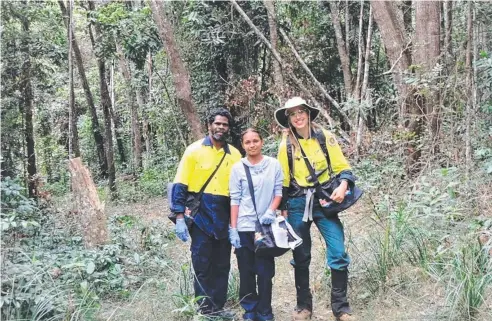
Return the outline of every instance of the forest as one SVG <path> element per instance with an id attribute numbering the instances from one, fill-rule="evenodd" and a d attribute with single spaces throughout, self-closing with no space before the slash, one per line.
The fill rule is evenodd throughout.
<path id="1" fill-rule="evenodd" d="M 316 121 L 336 135 L 365 195 L 356 205 L 340 215 L 345 226 L 348 250 L 352 260 L 349 278 L 349 296 L 358 320 L 492 320 L 492 2 L 467 0 L 421 1 L 416 0 L 258 1 L 60 0 L 56 1 L 6 0 L 1 1 L 1 296 L 1 320 L 201 320 L 193 291 L 189 244 L 177 240 L 173 224 L 168 220 L 167 183 L 173 180 L 180 159 L 187 145 L 207 135 L 206 114 L 216 107 L 226 107 L 234 118 L 228 142 L 241 150 L 240 133 L 248 127 L 257 127 L 265 139 L 264 154 L 276 157 L 282 133 L 272 114 L 292 96 L 300 96 L 322 111 Z M 330 309 L 330 276 L 325 261 L 324 244 L 317 233 L 313 235 L 313 260 L 311 264 L 316 311 L 312 320 L 332 320 Z M 273 301 L 276 320 L 289 320 L 295 298 L 290 252 L 276 260 Z M 227 305 L 240 318 L 238 271 L 233 254 Z"/>

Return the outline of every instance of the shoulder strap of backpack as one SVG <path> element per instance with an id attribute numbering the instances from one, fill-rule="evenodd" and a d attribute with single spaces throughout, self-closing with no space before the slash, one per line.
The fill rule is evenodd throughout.
<path id="1" fill-rule="evenodd" d="M 333 171 L 329 154 L 326 143 L 326 137 L 322 129 L 320 129 L 315 131 L 315 136 L 324 154 L 327 161 L 328 168 L 330 176 L 330 177 L 333 176 Z"/>
<path id="2" fill-rule="evenodd" d="M 326 137 L 322 129 L 318 129 L 320 130 L 315 130 L 315 137 L 317 140 L 327 161 L 328 168 L 330 175 L 330 177 L 333 176 L 333 171 L 329 154 L 326 143 Z M 291 178 L 293 175 L 293 151 L 292 144 L 289 138 L 290 137 L 287 137 L 286 142 L 289 171 Z"/>
<path id="3" fill-rule="evenodd" d="M 289 173 L 292 179 L 293 175 L 293 151 L 292 144 L 289 136 L 286 140 L 287 154 L 289 170 Z"/>

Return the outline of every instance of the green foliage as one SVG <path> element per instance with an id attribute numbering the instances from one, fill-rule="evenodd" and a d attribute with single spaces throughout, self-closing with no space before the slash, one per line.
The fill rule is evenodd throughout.
<path id="1" fill-rule="evenodd" d="M 14 245 L 7 251 L 3 251 L 2 276 L 2 319 L 62 320 L 67 319 L 80 320 L 90 318 L 100 307 L 101 300 L 109 298 L 118 299 L 127 298 L 130 292 L 141 285 L 148 278 L 165 271 L 169 263 L 165 256 L 165 249 L 170 241 L 175 239 L 174 234 L 159 222 L 145 224 L 135 216 L 125 215 L 110 217 L 111 243 L 96 249 L 84 249 L 81 237 L 69 235 L 67 230 L 57 227 L 58 219 L 53 211 L 46 213 L 42 226 L 37 226 L 36 234 L 27 234 L 26 229 L 20 230 L 21 224 L 14 230 L 11 225 L 4 231 L 2 241 L 8 240 Z M 20 187 L 8 180 L 2 186 L 2 216 L 15 212 L 24 217 L 32 217 L 38 210 L 22 196 Z M 13 238 L 23 233 L 21 239 Z"/>
<path id="2" fill-rule="evenodd" d="M 239 271 L 236 269 L 232 269 L 232 267 L 229 274 L 228 285 L 227 300 L 228 304 L 235 304 L 239 303 L 240 296 L 239 295 L 239 290 L 240 282 Z"/>
<path id="3" fill-rule="evenodd" d="M 193 289 L 193 282 L 194 276 L 190 265 L 186 264 L 182 265 L 180 270 L 179 285 L 179 293 L 174 294 L 172 297 L 175 308 L 172 312 L 179 316 L 186 317 L 192 317 L 198 314 L 198 301 L 204 297 L 195 297 Z"/>
<path id="4" fill-rule="evenodd" d="M 121 42 L 125 56 L 136 64 L 137 69 L 142 70 L 145 63 L 147 55 L 151 52 L 152 54 L 158 51 L 161 46 L 161 42 L 157 33 L 157 30 L 152 18 L 151 10 L 147 5 L 136 10 L 129 11 L 125 4 L 120 2 L 113 2 L 106 5 L 98 7 L 97 11 L 91 14 L 91 21 L 99 23 L 103 29 L 103 34 L 106 38 L 99 42 L 96 48 L 98 55 L 109 58 L 116 54 L 115 42 Z"/>
<path id="5" fill-rule="evenodd" d="M 485 291 L 492 283 L 492 263 L 488 254 L 476 240 L 470 239 L 466 243 L 456 250 L 452 251 L 452 259 L 446 268 L 449 273 L 445 279 L 448 282 L 447 287 L 447 298 L 450 303 L 451 317 L 452 320 L 473 320 L 479 309 L 485 299 Z"/>
<path id="6" fill-rule="evenodd" d="M 165 183 L 170 181 L 173 176 L 167 171 L 163 171 L 158 168 L 153 167 L 145 168 L 139 178 L 139 187 L 145 195 L 156 196 L 162 196 L 164 191 Z"/>
<path id="7" fill-rule="evenodd" d="M 13 236 L 17 233 L 23 233 L 31 235 L 38 230 L 41 217 L 38 209 L 35 204 L 34 200 L 28 198 L 23 194 L 24 189 L 16 182 L 7 177 L 1 183 L 1 219 L 0 224 L 2 233 L 4 236 L 4 240 Z"/>
<path id="8" fill-rule="evenodd" d="M 380 202 L 373 204 L 375 227 L 369 234 L 364 244 L 368 250 L 364 253 L 360 253 L 364 270 L 364 287 L 371 297 L 394 286 L 406 287 L 404 268 L 410 265 L 425 272 L 434 281 L 447 288 L 446 299 L 450 306 L 444 314 L 455 320 L 472 319 L 483 303 L 486 289 L 492 284 L 492 263 L 488 254 L 489 248 L 480 244 L 476 240 L 477 231 L 489 228 L 490 222 L 483 217 L 477 216 L 472 221 L 468 216 L 477 212 L 476 203 L 470 201 L 469 191 L 484 183 L 477 172 L 473 187 L 465 182 L 464 171 L 458 168 L 444 168 L 431 171 L 426 175 L 422 175 L 413 186 L 405 188 L 406 194 L 402 197 L 382 193 Z M 385 181 L 375 182 L 382 185 Z"/>

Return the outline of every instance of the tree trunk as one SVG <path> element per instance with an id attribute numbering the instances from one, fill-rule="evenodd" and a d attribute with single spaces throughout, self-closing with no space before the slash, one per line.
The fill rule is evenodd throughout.
<path id="1" fill-rule="evenodd" d="M 373 21 L 373 12 L 372 7 L 370 7 L 369 14 L 368 29 L 367 33 L 366 48 L 364 60 L 365 62 L 361 92 L 361 98 L 363 99 L 367 99 L 366 94 L 367 96 L 368 86 L 369 71 L 370 63 L 370 58 L 372 41 Z"/>
<path id="2" fill-rule="evenodd" d="M 436 1 L 420 1 L 416 3 L 416 25 L 414 46 L 413 50 L 414 54 L 414 64 L 419 65 L 420 69 L 417 71 L 422 75 L 429 75 L 438 62 L 440 55 L 440 2 Z M 425 112 L 432 137 L 436 137 L 439 129 L 438 115 L 439 111 L 439 92 L 435 90 L 429 89 L 432 91 L 425 95 L 417 95 L 417 101 L 420 105 L 418 113 Z"/>
<path id="3" fill-rule="evenodd" d="M 374 14 L 374 19 L 377 24 L 380 31 L 383 43 L 386 49 L 387 55 L 392 65 L 390 71 L 393 75 L 395 86 L 398 90 L 400 103 L 400 118 L 402 121 L 411 107 L 411 89 L 403 80 L 403 72 L 407 70 L 411 63 L 411 54 L 409 50 L 410 43 L 406 34 L 401 11 L 396 8 L 394 2 L 372 0 L 371 4 Z"/>
<path id="4" fill-rule="evenodd" d="M 409 34 L 413 33 L 412 32 L 412 0 L 403 0 L 401 4 L 402 8 L 403 19 L 406 32 Z"/>
<path id="5" fill-rule="evenodd" d="M 111 64 L 109 80 L 111 90 L 110 94 L 111 100 L 111 117 L 113 124 L 114 135 L 117 145 L 118 154 L 121 162 L 122 166 L 126 168 L 127 163 L 123 139 L 121 133 L 122 127 L 119 115 L 116 109 L 115 97 L 114 72 L 114 59 Z"/>
<path id="6" fill-rule="evenodd" d="M 113 200 L 117 198 L 116 177 L 116 173 L 114 161 L 114 153 L 112 132 L 111 125 L 111 100 L 106 80 L 106 69 L 105 62 L 103 57 L 97 57 L 100 85 L 101 102 L 105 123 L 106 152 L 106 155 L 108 167 L 108 183 L 110 191 L 110 198 Z M 99 25 L 96 22 L 94 25 L 96 38 L 96 42 L 100 37 L 101 33 Z M 88 1 L 90 11 L 95 11 L 95 6 L 93 1 Z"/>
<path id="7" fill-rule="evenodd" d="M 346 52 L 349 53 L 350 53 L 350 14 L 349 5 L 350 1 L 348 0 L 346 0 L 345 3 L 345 22 L 344 20 L 345 28 L 345 36 Z"/>
<path id="8" fill-rule="evenodd" d="M 98 62 L 98 68 L 100 80 L 101 106 L 102 105 L 105 122 L 106 151 L 106 155 L 108 166 L 108 184 L 110 189 L 111 199 L 117 199 L 116 191 L 116 173 L 114 159 L 114 153 L 112 132 L 111 125 L 111 103 L 108 89 L 105 77 L 106 69 L 104 59 L 99 57 Z"/>
<path id="9" fill-rule="evenodd" d="M 466 74 L 466 83 L 467 101 L 465 111 L 465 161 L 467 174 L 469 174 L 472 166 L 472 158 L 471 135 L 471 120 L 473 109 L 473 71 L 472 67 L 473 55 L 473 32 L 474 34 L 473 25 L 473 1 L 468 2 L 467 35 L 466 60 L 465 62 Z"/>
<path id="10" fill-rule="evenodd" d="M 21 47 L 20 49 L 24 60 L 22 65 L 21 72 L 20 87 L 22 91 L 24 112 L 25 130 L 25 137 L 27 152 L 27 175 L 28 195 L 32 198 L 36 198 L 38 193 L 37 189 L 36 178 L 37 172 L 36 163 L 35 146 L 33 124 L 33 94 L 31 80 L 31 66 L 29 42 L 30 26 L 28 18 L 24 16 L 21 19 L 23 33 L 22 36 Z"/>
<path id="11" fill-rule="evenodd" d="M 145 101 L 144 94 L 142 88 L 135 89 L 137 105 L 132 109 L 132 130 L 134 133 L 134 153 L 136 173 L 141 172 L 142 168 L 142 134 L 139 114 L 138 111 L 139 109 L 143 114 L 145 110 Z"/>
<path id="12" fill-rule="evenodd" d="M 91 115 L 91 125 L 97 152 L 99 164 L 100 174 L 103 177 L 107 177 L 107 163 L 105 153 L 103 137 L 101 133 L 97 112 L 93 97 L 86 75 L 81 52 L 74 34 L 72 31 L 72 47 L 78 71 L 86 99 Z M 68 29 L 69 26 L 67 9 L 66 8 L 63 1 L 58 1 L 65 25 Z"/>
<path id="13" fill-rule="evenodd" d="M 177 132 L 178 131 L 180 139 L 182 143 L 184 148 L 186 148 L 187 144 L 178 122 L 177 121 L 175 113 L 173 112 L 173 108 L 171 108 L 171 117 L 172 117 L 176 127 Z M 174 106 L 175 104 L 175 100 L 171 98 L 165 81 L 156 70 L 155 72 L 161 81 L 162 84 L 165 92 L 169 101 L 173 103 Z M 179 108 L 178 106 L 175 107 Z"/>
<path id="14" fill-rule="evenodd" d="M 349 54 L 347 51 L 347 47 L 344 40 L 341 29 L 339 18 L 339 12 L 338 3 L 334 2 L 329 2 L 333 27 L 334 27 L 337 44 L 338 51 L 340 58 L 343 74 L 345 90 L 347 97 L 351 96 L 352 90 L 352 74 L 350 68 L 350 61 Z"/>
<path id="15" fill-rule="evenodd" d="M 451 58 L 453 54 L 452 45 L 452 20 L 453 16 L 452 12 L 453 8 L 453 1 L 451 0 L 447 0 L 443 3 L 444 9 L 445 33 L 444 44 L 444 52 L 446 52 L 449 56 L 449 58 Z"/>
<path id="16" fill-rule="evenodd" d="M 123 53 L 119 45 L 117 43 L 117 48 L 120 67 L 124 78 L 126 82 L 128 97 L 128 101 L 130 105 L 131 121 L 133 142 L 132 146 L 133 146 L 134 169 L 135 173 L 139 173 L 142 168 L 142 143 L 141 145 L 142 138 L 140 128 L 140 122 L 138 114 L 136 98 L 142 99 L 136 95 L 139 95 L 133 87 L 131 79 L 132 79 L 129 66 L 123 55 Z M 138 101 L 138 105 L 142 106 L 143 105 L 141 101 Z"/>
<path id="17" fill-rule="evenodd" d="M 163 2 L 153 0 L 149 2 L 152 9 L 152 13 L 158 29 L 160 37 L 164 44 L 166 51 L 170 58 L 170 66 L 176 91 L 178 103 L 185 117 L 188 121 L 190 125 L 192 135 L 195 139 L 199 139 L 203 137 L 203 133 L 201 129 L 200 120 L 196 109 L 192 101 L 191 90 L 190 77 L 179 52 L 174 36 L 175 31 L 172 25 L 168 19 L 163 9 Z"/>
<path id="18" fill-rule="evenodd" d="M 84 166 L 79 158 L 72 158 L 69 163 L 69 169 L 71 174 L 72 180 L 71 186 L 75 201 L 73 205 L 75 205 L 75 212 L 79 217 L 80 227 L 84 242 L 85 248 L 94 248 L 107 242 L 108 238 L 108 232 L 104 208 L 101 203 L 95 186 L 89 170 Z"/>
<path id="19" fill-rule="evenodd" d="M 268 14 L 268 20 L 270 35 L 270 40 L 272 47 L 272 49 L 276 50 L 278 37 L 277 30 L 276 18 L 275 9 L 275 2 L 271 0 L 264 0 L 263 2 Z M 281 68 L 279 63 L 276 59 L 272 59 L 273 69 L 274 73 L 273 77 L 274 81 L 274 91 L 278 98 L 280 105 L 282 104 L 283 100 L 283 80 Z"/>
<path id="20" fill-rule="evenodd" d="M 369 100 L 368 89 L 368 82 L 370 62 L 370 57 L 372 38 L 372 24 L 373 20 L 372 11 L 372 6 L 369 12 L 369 18 L 367 36 L 365 54 L 364 59 L 365 63 L 364 68 L 362 86 L 360 94 L 361 101 L 365 100 Z M 356 143 L 356 154 L 357 158 L 359 158 L 362 142 L 362 138 L 365 127 L 365 123 L 363 115 L 359 111 L 359 117 L 357 130 Z M 367 120 L 367 114 L 365 118 Z"/>
<path id="21" fill-rule="evenodd" d="M 152 147 L 151 126 L 148 117 L 147 113 L 145 111 L 143 114 L 143 135 L 145 140 L 146 152 L 146 157 L 149 161 L 152 153 Z M 152 55 L 149 50 L 148 59 L 148 76 L 149 80 L 148 85 L 148 97 L 147 99 L 150 106 L 152 103 L 152 94 L 151 96 L 152 88 Z"/>
<path id="22" fill-rule="evenodd" d="M 358 56 L 357 71 L 356 82 L 353 91 L 352 96 L 355 97 L 356 101 L 359 101 L 361 98 L 360 81 L 361 81 L 363 66 L 362 60 L 363 56 L 363 17 L 364 1 L 361 1 L 360 4 L 359 28 L 358 39 Z M 362 98 L 363 100 L 363 95 Z"/>
<path id="23" fill-rule="evenodd" d="M 77 121 L 78 117 L 76 108 L 75 107 L 75 98 L 73 78 L 73 29 L 74 25 L 73 18 L 73 1 L 69 0 L 69 26 L 67 29 L 67 33 L 69 46 L 68 55 L 69 83 L 69 154 L 69 158 L 76 157 L 80 157 L 80 150 L 78 140 L 78 134 Z"/>
<path id="24" fill-rule="evenodd" d="M 423 126 L 422 111 L 413 100 L 414 89 L 404 82 L 403 73 L 407 70 L 411 63 L 411 55 L 409 49 L 411 43 L 407 38 L 403 21 L 403 15 L 393 2 L 387 2 L 372 0 L 371 4 L 374 14 L 374 19 L 378 25 L 383 43 L 386 49 L 387 55 L 392 66 L 389 72 L 393 73 L 394 82 L 399 94 L 400 112 L 400 120 L 408 133 L 409 140 L 405 145 L 406 162 L 405 167 L 408 175 L 415 175 L 419 170 L 419 160 L 421 155 L 421 151 L 418 143 L 418 139 L 421 135 Z"/>

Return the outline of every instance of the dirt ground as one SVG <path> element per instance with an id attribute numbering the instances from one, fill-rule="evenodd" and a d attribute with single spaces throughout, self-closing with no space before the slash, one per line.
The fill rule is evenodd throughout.
<path id="1" fill-rule="evenodd" d="M 368 233 L 377 228 L 374 220 L 370 216 L 369 206 L 363 200 L 340 216 L 344 224 L 348 250 L 352 260 L 349 279 L 349 299 L 357 320 L 372 320 L 376 321 L 391 320 L 448 320 L 439 317 L 444 306 L 444 290 L 417 268 L 401 267 L 404 271 L 398 271 L 393 280 L 390 274 L 386 291 L 375 296 L 370 294 L 364 283 L 364 267 L 369 253 L 365 247 Z M 181 320 L 197 320 L 197 317 L 179 318 L 176 313 L 169 312 L 176 309 L 172 302 L 173 295 L 178 291 L 176 278 L 180 277 L 178 272 L 166 280 L 150 280 L 133 295 L 130 302 L 120 303 L 108 302 L 103 305 L 97 320 Z M 311 287 L 313 292 L 314 308 L 313 320 L 319 321 L 334 320 L 331 312 L 329 295 L 330 291 L 329 280 L 325 275 L 325 246 L 317 229 L 313 224 L 312 233 L 313 244 L 311 270 Z M 293 269 L 289 262 L 293 258 L 290 252 L 276 259 L 276 274 L 274 279 L 273 308 L 276 320 L 281 321 L 291 320 L 291 315 L 296 303 Z M 172 226 L 167 217 L 167 205 L 163 199 L 153 199 L 138 203 L 107 208 L 108 215 L 136 215 L 149 222 L 156 221 Z M 174 265 L 179 266 L 190 262 L 189 242 L 184 243 L 176 239 L 171 241 L 167 249 Z M 235 320 L 241 320 L 242 310 L 237 305 L 231 308 L 238 314 Z M 237 269 L 236 257 L 231 255 L 233 269 Z M 476 320 L 489 320 L 490 314 Z"/>

